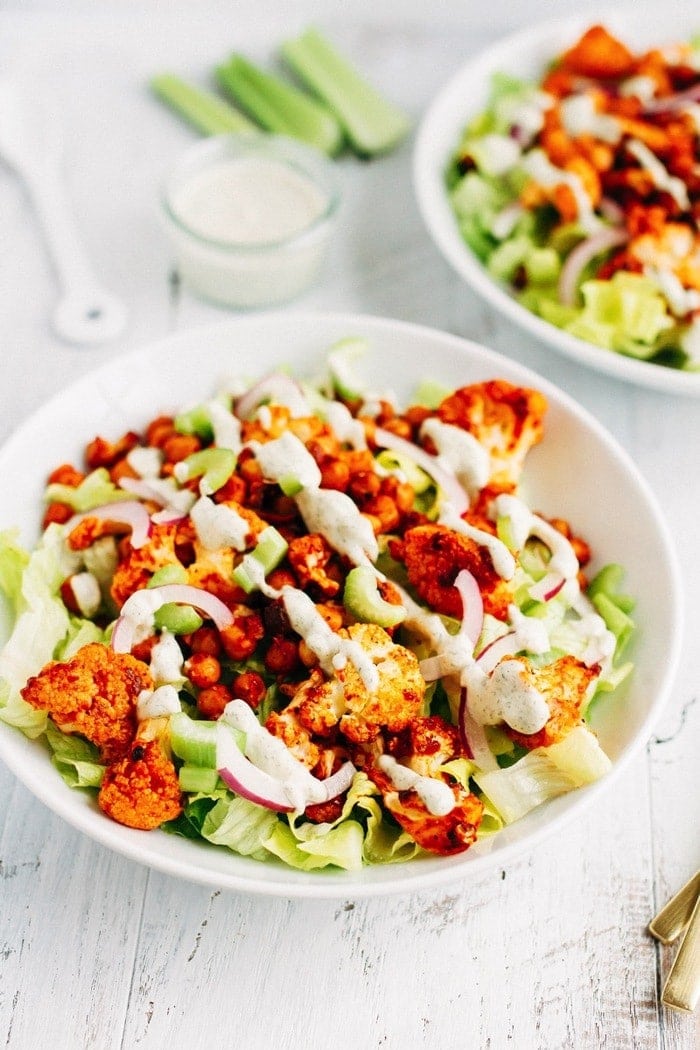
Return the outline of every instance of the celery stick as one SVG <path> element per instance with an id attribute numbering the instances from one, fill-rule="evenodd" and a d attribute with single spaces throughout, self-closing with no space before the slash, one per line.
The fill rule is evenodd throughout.
<path id="1" fill-rule="evenodd" d="M 245 115 L 212 93 L 188 83 L 173 74 L 161 74 L 151 79 L 150 86 L 157 97 L 197 129 L 207 135 L 213 135 L 229 133 L 246 133 L 255 130 L 254 125 Z"/>
<path id="2" fill-rule="evenodd" d="M 300 37 L 282 44 L 282 54 L 299 79 L 320 97 L 337 116 L 353 148 L 361 155 L 370 156 L 388 151 L 398 144 L 408 132 L 410 125 L 407 116 L 378 92 L 315 28 L 309 28 Z"/>
<path id="3" fill-rule="evenodd" d="M 268 131 L 297 138 L 330 155 L 335 155 L 341 148 L 343 141 L 343 131 L 336 117 L 320 102 L 278 78 L 261 70 L 240 55 L 233 55 L 228 62 L 218 67 L 216 73 L 217 81 L 223 89 Z"/>

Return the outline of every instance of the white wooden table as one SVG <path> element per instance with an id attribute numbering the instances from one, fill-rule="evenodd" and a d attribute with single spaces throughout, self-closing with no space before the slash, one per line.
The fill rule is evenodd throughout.
<path id="1" fill-rule="evenodd" d="M 548 376 L 592 411 L 630 451 L 665 508 L 685 578 L 687 630 L 673 696 L 648 748 L 586 816 L 529 857 L 476 883 L 456 883 L 432 892 L 374 900 L 319 901 L 273 900 L 204 889 L 149 870 L 88 841 L 44 808 L 4 769 L 0 769 L 0 1041 L 11 1050 L 235 1047 L 304 1050 L 311 1047 L 569 1050 L 689 1050 L 698 1045 L 698 1018 L 666 1012 L 659 993 L 673 953 L 654 944 L 644 930 L 658 906 L 694 872 L 700 859 L 698 760 L 700 749 L 700 652 L 696 640 L 700 611 L 700 402 L 626 386 L 557 356 L 497 317 L 461 284 L 434 250 L 411 197 L 411 142 L 394 155 L 366 166 L 346 158 L 338 163 L 344 198 L 340 227 L 324 282 L 297 304 L 306 308 L 359 310 L 433 325 L 480 340 Z M 198 77 L 235 46 L 265 58 L 284 32 L 316 19 L 417 119 L 440 84 L 471 53 L 499 34 L 532 19 L 570 11 L 583 3 L 511 0 L 471 3 L 272 2 L 181 5 L 135 2 L 113 4 L 0 0 L 0 70 L 12 62 L 27 64 L 38 95 L 49 92 L 65 117 L 68 187 L 93 259 L 104 282 L 128 302 L 132 320 L 126 338 L 105 350 L 73 350 L 51 336 L 47 321 L 55 293 L 53 276 L 25 194 L 11 173 L 0 167 L 0 439 L 66 383 L 127 348 L 223 316 L 223 312 L 170 290 L 168 254 L 159 229 L 154 201 L 162 174 L 193 136 L 150 99 L 143 82 L 165 66 Z"/>

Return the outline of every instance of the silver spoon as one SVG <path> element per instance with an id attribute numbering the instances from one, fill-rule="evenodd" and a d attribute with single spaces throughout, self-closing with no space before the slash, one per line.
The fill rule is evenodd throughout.
<path id="1" fill-rule="evenodd" d="M 52 316 L 52 326 L 57 335 L 71 343 L 80 344 L 99 343 L 114 339 L 126 327 L 127 311 L 119 299 L 101 287 L 88 260 L 73 220 L 64 189 L 61 170 L 62 152 L 57 122 L 46 114 L 38 118 L 34 108 L 29 106 L 18 84 L 10 80 L 0 82 L 0 156 L 23 180 L 31 196 L 57 275 L 62 294 Z"/>

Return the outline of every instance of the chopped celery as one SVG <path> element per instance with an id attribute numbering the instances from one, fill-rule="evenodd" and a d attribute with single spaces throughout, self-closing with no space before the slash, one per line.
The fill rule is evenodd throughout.
<path id="1" fill-rule="evenodd" d="M 186 480 L 202 475 L 202 481 L 200 491 L 209 495 L 219 490 L 230 478 L 235 468 L 237 460 L 236 453 L 230 449 L 216 447 L 212 447 L 193 453 L 182 462 L 187 469 Z"/>
<path id="2" fill-rule="evenodd" d="M 416 390 L 414 398 L 416 403 L 432 410 L 436 409 L 445 398 L 451 393 L 450 389 L 436 380 L 430 379 L 424 379 L 419 384 Z"/>
<path id="3" fill-rule="evenodd" d="M 245 115 L 212 93 L 186 82 L 177 76 L 166 73 L 152 78 L 150 85 L 157 97 L 197 129 L 206 135 L 213 135 L 229 133 L 244 133 L 254 131 L 254 126 Z"/>
<path id="4" fill-rule="evenodd" d="M 185 584 L 189 581 L 186 569 L 179 563 L 173 563 L 168 565 L 163 566 L 155 572 L 147 584 L 147 588 L 152 588 L 174 584 Z"/>
<path id="5" fill-rule="evenodd" d="M 384 97 L 314 28 L 309 28 L 296 39 L 287 41 L 282 46 L 283 56 L 299 79 L 326 103 L 339 120 L 352 147 L 361 155 L 370 156 L 386 152 L 396 146 L 407 135 L 410 125 L 404 113 Z"/>
<path id="6" fill-rule="evenodd" d="M 382 627 L 393 627 L 402 622 L 406 614 L 404 607 L 387 602 L 379 593 L 376 573 L 368 566 L 357 566 L 351 570 L 346 579 L 343 600 L 346 609 L 357 619 L 362 622 L 374 623 Z"/>
<path id="7" fill-rule="evenodd" d="M 462 215 L 459 219 L 460 233 L 467 244 L 481 262 L 486 262 L 496 246 L 496 239 L 483 226 L 477 214 Z"/>
<path id="8" fill-rule="evenodd" d="M 376 461 L 381 468 L 392 473 L 400 472 L 418 495 L 435 485 L 429 475 L 424 471 L 411 459 L 403 453 L 390 450 L 383 450 L 376 456 Z"/>
<path id="9" fill-rule="evenodd" d="M 196 435 L 205 441 L 212 441 L 214 435 L 209 410 L 205 405 L 197 405 L 192 408 L 178 414 L 174 420 L 174 427 L 180 434 Z"/>
<path id="10" fill-rule="evenodd" d="M 530 250 L 524 261 L 525 272 L 528 282 L 537 285 L 546 285 L 557 280 L 561 269 L 561 261 L 557 252 L 552 248 L 545 247 L 539 248 L 535 247 Z"/>
<path id="11" fill-rule="evenodd" d="M 212 793 L 221 785 L 217 770 L 213 768 L 208 768 L 192 764 L 183 764 L 178 773 L 178 778 L 181 791 L 196 793 Z"/>
<path id="12" fill-rule="evenodd" d="M 130 499 L 130 494 L 113 483 L 106 468 L 99 467 L 90 473 L 75 487 L 60 483 L 51 483 L 46 487 L 45 498 L 47 502 L 56 502 L 65 503 L 78 513 L 84 512 L 109 502 L 117 502 Z"/>
<path id="13" fill-rule="evenodd" d="M 166 630 L 175 635 L 191 634 L 202 626 L 203 620 L 192 606 L 181 605 L 174 603 L 165 603 L 155 611 L 153 619 L 155 628 L 159 630 Z"/>
<path id="14" fill-rule="evenodd" d="M 216 75 L 219 84 L 229 94 L 268 131 L 299 139 L 330 155 L 335 155 L 341 148 L 343 141 L 343 131 L 335 116 L 322 104 L 281 79 L 263 71 L 240 55 L 233 55 L 228 61 L 217 68 Z"/>
<path id="15" fill-rule="evenodd" d="M 170 721 L 170 741 L 173 752 L 187 764 L 214 770 L 216 769 L 216 756 L 217 722 L 199 721 L 193 719 L 183 711 L 171 716 Z"/>
<path id="16" fill-rule="evenodd" d="M 260 568 L 265 577 L 278 566 L 287 553 L 288 545 L 282 535 L 272 526 L 269 526 L 259 534 L 256 548 L 244 557 L 232 574 L 234 581 L 249 594 L 260 587 Z"/>
<path id="17" fill-rule="evenodd" d="M 629 640 L 634 630 L 634 622 L 607 594 L 599 593 L 592 598 L 594 607 L 605 622 L 606 626 L 614 635 L 617 640 L 617 654 L 621 653 Z"/>
<path id="18" fill-rule="evenodd" d="M 501 280 L 511 280 L 517 271 L 524 263 L 533 248 L 531 240 L 523 236 L 508 239 L 494 249 L 488 260 L 488 270 L 493 276 Z"/>
<path id="19" fill-rule="evenodd" d="M 368 348 L 368 343 L 366 339 L 357 337 L 348 337 L 337 342 L 333 345 L 327 355 L 327 363 L 333 388 L 340 397 L 347 401 L 358 401 L 362 396 L 364 383 L 354 369 L 355 364 L 366 355 Z"/>

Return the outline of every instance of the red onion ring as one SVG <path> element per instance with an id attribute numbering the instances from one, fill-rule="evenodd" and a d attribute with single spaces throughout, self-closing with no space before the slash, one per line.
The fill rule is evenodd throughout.
<path id="1" fill-rule="evenodd" d="M 456 512 L 460 516 L 469 509 L 469 497 L 458 481 L 455 475 L 444 469 L 437 461 L 437 457 L 432 455 L 419 446 L 381 427 L 376 427 L 374 434 L 374 438 L 377 445 L 402 454 L 411 459 L 433 479 L 445 493 Z"/>
<path id="2" fill-rule="evenodd" d="M 473 646 L 475 646 L 483 627 L 484 611 L 482 597 L 477 580 L 469 570 L 463 568 L 457 575 L 453 585 L 459 592 L 462 602 L 462 617 L 460 632 L 468 637 Z"/>
<path id="3" fill-rule="evenodd" d="M 480 651 L 476 658 L 477 663 L 485 673 L 489 674 L 504 656 L 514 655 L 523 648 L 515 631 L 510 631 L 500 636 Z"/>
<path id="4" fill-rule="evenodd" d="M 561 590 L 566 582 L 566 578 L 560 573 L 552 571 L 547 573 L 543 578 L 530 588 L 529 593 L 531 597 L 545 602 L 549 601 L 557 595 Z"/>
<path id="5" fill-rule="evenodd" d="M 460 693 L 460 701 L 458 717 L 458 727 L 461 741 L 468 757 L 472 759 L 479 769 L 485 773 L 499 769 L 497 760 L 488 745 L 484 729 L 473 717 L 469 711 L 467 689 L 463 687 Z"/>
<path id="6" fill-rule="evenodd" d="M 578 281 L 585 266 L 594 258 L 603 252 L 626 243 L 629 238 L 627 231 L 616 227 L 607 227 L 578 244 L 569 254 L 564 264 L 559 278 L 558 291 L 559 297 L 562 303 L 567 306 L 575 306 Z"/>
<path id="7" fill-rule="evenodd" d="M 144 506 L 136 500 L 123 500 L 93 508 L 88 511 L 73 516 L 66 524 L 66 529 L 69 534 L 80 522 L 90 518 L 127 525 L 132 529 L 131 544 L 134 549 L 139 549 L 147 543 L 151 532 L 151 524 L 149 516 Z"/>
<path id="8" fill-rule="evenodd" d="M 653 114 L 678 109 L 689 103 L 700 101 L 700 82 L 683 91 L 665 97 L 652 99 L 645 103 L 643 109 L 643 113 Z"/>
<path id="9" fill-rule="evenodd" d="M 304 409 L 301 414 L 310 414 L 311 411 L 300 387 L 291 377 L 282 373 L 270 373 L 252 386 L 240 397 L 236 401 L 234 407 L 234 414 L 240 419 L 247 419 L 258 406 L 266 400 L 271 399 L 287 405 L 291 408 Z"/>
<path id="10" fill-rule="evenodd" d="M 168 584 L 150 589 L 147 592 L 155 597 L 154 609 L 168 603 L 188 604 L 202 612 L 212 620 L 220 631 L 233 623 L 233 613 L 218 597 L 203 589 L 187 584 Z M 143 592 L 137 591 L 126 600 L 112 631 L 111 646 L 114 651 L 122 653 L 130 652 L 133 645 L 134 627 L 128 615 L 128 604 L 131 598 Z"/>

